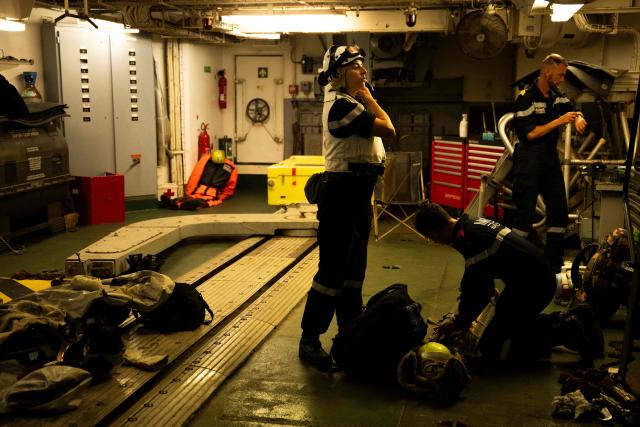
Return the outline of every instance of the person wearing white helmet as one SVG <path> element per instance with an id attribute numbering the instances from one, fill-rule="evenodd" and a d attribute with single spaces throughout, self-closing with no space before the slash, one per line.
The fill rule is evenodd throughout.
<path id="1" fill-rule="evenodd" d="M 332 357 L 322 348 L 319 338 L 328 328 L 335 312 L 339 328 L 343 328 L 362 311 L 362 286 L 365 276 L 368 239 L 372 220 L 370 204 L 375 183 L 384 170 L 385 151 L 380 137 L 395 137 L 395 129 L 388 115 L 374 99 L 366 79 L 367 71 L 363 63 L 364 53 L 356 46 L 334 46 L 327 49 L 318 81 L 325 89 L 323 113 L 323 155 L 325 159 L 325 168 L 318 196 L 318 238 L 320 254 L 319 266 L 308 295 L 302 321 L 302 335 L 299 348 L 299 357 L 321 370 L 328 370 L 332 365 Z"/>

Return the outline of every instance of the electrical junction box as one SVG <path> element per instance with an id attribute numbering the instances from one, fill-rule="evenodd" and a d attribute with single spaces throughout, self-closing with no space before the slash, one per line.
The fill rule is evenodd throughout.
<path id="1" fill-rule="evenodd" d="M 296 155 L 288 158 L 267 168 L 268 205 L 287 205 L 297 203 L 308 203 L 304 191 L 304 187 L 309 177 L 314 174 L 324 172 L 324 156 L 312 156 Z"/>
<path id="2" fill-rule="evenodd" d="M 526 9 L 520 9 L 516 16 L 516 20 L 515 27 L 516 32 L 515 37 L 539 37 L 541 33 L 541 15 L 530 15 Z"/>

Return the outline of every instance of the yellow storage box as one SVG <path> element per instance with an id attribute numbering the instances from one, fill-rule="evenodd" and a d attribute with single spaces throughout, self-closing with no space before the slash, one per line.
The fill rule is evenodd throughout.
<path id="1" fill-rule="evenodd" d="M 285 205 L 297 203 L 308 203 L 304 194 L 304 187 L 308 179 L 312 174 L 324 171 L 324 156 L 313 156 L 295 155 L 268 167 L 267 171 L 268 179 L 267 183 L 268 187 L 268 205 Z"/>

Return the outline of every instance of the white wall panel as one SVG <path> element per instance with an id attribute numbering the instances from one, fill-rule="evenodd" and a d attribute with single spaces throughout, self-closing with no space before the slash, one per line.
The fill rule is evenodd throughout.
<path id="1" fill-rule="evenodd" d="M 230 132 L 224 129 L 223 122 L 224 116 L 233 114 L 233 104 L 228 101 L 226 109 L 220 109 L 218 105 L 218 85 L 217 72 L 223 69 L 221 47 L 203 44 L 181 43 L 182 102 L 185 161 L 186 179 L 197 162 L 197 144 L 201 123 L 206 123 L 210 126 L 208 131 L 213 149 L 217 148 L 217 139 L 226 134 L 232 136 Z M 227 69 L 228 92 L 232 91 L 233 85 L 232 70 Z"/>
<path id="2" fill-rule="evenodd" d="M 115 34 L 110 36 L 114 119 L 114 136 L 116 159 L 116 170 L 125 176 L 125 195 L 144 195 L 155 194 L 157 155 L 156 146 L 153 57 L 151 40 L 139 37 L 133 37 L 122 34 Z"/>
<path id="3" fill-rule="evenodd" d="M 116 172 L 113 121 L 113 112 L 111 100 L 111 75 L 109 33 L 97 31 L 88 36 L 87 30 L 68 28 L 57 29 L 60 62 L 61 102 L 68 105 L 67 113 L 71 116 L 64 119 L 64 131 L 69 150 L 70 174 L 78 176 L 93 176 Z"/>

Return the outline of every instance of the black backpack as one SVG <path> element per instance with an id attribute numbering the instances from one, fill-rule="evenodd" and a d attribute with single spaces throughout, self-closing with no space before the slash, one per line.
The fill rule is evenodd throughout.
<path id="1" fill-rule="evenodd" d="M 200 293 L 194 286 L 182 283 L 175 283 L 174 289 L 171 295 L 164 303 L 154 310 L 147 312 L 138 312 L 142 322 L 146 326 L 164 332 L 173 332 L 178 331 L 193 330 L 203 324 L 211 324 L 214 316 L 213 312 Z M 205 311 L 209 313 L 211 319 L 206 319 Z"/>
<path id="2" fill-rule="evenodd" d="M 379 379 L 385 381 L 395 381 L 396 371 L 402 357 L 422 341 L 427 331 L 427 326 L 420 313 L 421 305 L 413 300 L 409 295 L 405 284 L 394 284 L 372 296 L 369 300 L 364 311 L 354 319 L 350 325 L 339 332 L 335 338 L 330 352 L 338 367 L 344 370 L 348 375 L 364 379 Z"/>

